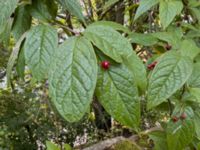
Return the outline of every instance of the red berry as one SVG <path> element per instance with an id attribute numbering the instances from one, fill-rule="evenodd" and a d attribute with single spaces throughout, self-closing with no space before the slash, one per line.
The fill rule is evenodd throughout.
<path id="1" fill-rule="evenodd" d="M 180 119 L 184 120 L 184 118 L 185 120 L 187 116 L 186 113 L 182 113 L 180 117 Z"/>
<path id="2" fill-rule="evenodd" d="M 147 66 L 147 67 L 149 70 L 153 70 L 157 63 L 157 61 L 156 61 L 152 63 Z"/>
<path id="3" fill-rule="evenodd" d="M 172 48 L 172 46 L 168 44 L 165 46 L 166 51 L 167 50 L 171 50 Z"/>
<path id="4" fill-rule="evenodd" d="M 105 70 L 109 69 L 110 65 L 110 62 L 108 61 L 104 61 L 101 63 L 101 67 L 105 69 Z"/>
<path id="5" fill-rule="evenodd" d="M 175 123 L 180 119 L 178 117 L 174 116 L 171 118 L 174 123 Z"/>

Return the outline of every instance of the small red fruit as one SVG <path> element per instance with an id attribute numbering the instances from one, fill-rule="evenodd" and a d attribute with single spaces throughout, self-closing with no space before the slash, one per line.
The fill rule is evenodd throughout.
<path id="1" fill-rule="evenodd" d="M 180 119 L 178 117 L 174 116 L 171 118 L 174 123 L 175 123 Z"/>
<path id="2" fill-rule="evenodd" d="M 186 113 L 182 113 L 180 117 L 180 119 L 184 120 L 184 118 L 185 120 L 187 116 Z"/>
<path id="3" fill-rule="evenodd" d="M 157 63 L 157 61 L 156 61 L 152 63 L 147 66 L 147 67 L 149 70 L 153 70 Z"/>
<path id="4" fill-rule="evenodd" d="M 101 62 L 101 67 L 106 70 L 109 69 L 110 65 L 110 62 L 108 61 L 105 61 Z"/>
<path id="5" fill-rule="evenodd" d="M 166 51 L 167 50 L 171 50 L 172 48 L 172 46 L 168 44 L 165 46 Z"/>

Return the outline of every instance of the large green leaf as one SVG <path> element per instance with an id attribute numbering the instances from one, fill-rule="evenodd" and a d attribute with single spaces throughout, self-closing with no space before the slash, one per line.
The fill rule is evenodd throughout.
<path id="1" fill-rule="evenodd" d="M 180 14 L 183 8 L 183 3 L 180 1 L 175 1 L 177 0 L 171 1 L 166 1 L 162 0 L 160 3 L 159 11 L 159 15 L 161 23 L 163 26 L 163 28 L 169 27 L 167 26 L 172 22 L 176 15 Z"/>
<path id="2" fill-rule="evenodd" d="M 192 73 L 190 77 L 187 82 L 187 83 L 190 87 L 199 88 L 200 88 L 200 62 L 196 63 L 195 63 L 193 67 L 194 68 Z"/>
<path id="3" fill-rule="evenodd" d="M 136 12 L 136 14 L 134 20 L 138 19 L 138 18 L 152 7 L 160 2 L 158 1 L 160 0 L 141 0 L 139 4 L 139 6 Z"/>
<path id="4" fill-rule="evenodd" d="M 82 9 L 80 4 L 78 0 L 58 0 L 62 6 L 72 14 L 75 16 L 83 22 L 85 22 L 84 17 L 82 13 Z"/>
<path id="5" fill-rule="evenodd" d="M 18 0 L 0 0 L 0 15 L 1 13 L 0 18 L 0 33 L 4 30 L 1 30 L 5 28 L 5 24 L 6 24 L 9 18 L 14 11 L 17 6 Z"/>
<path id="6" fill-rule="evenodd" d="M 165 132 L 163 131 L 155 131 L 153 132 L 152 132 L 148 134 L 151 140 L 152 139 L 154 142 L 154 146 L 155 144 L 154 149 L 155 150 L 168 150 L 167 141 L 167 137 Z"/>
<path id="7" fill-rule="evenodd" d="M 95 25 L 99 25 L 106 26 L 113 28 L 115 30 L 122 31 L 126 33 L 130 33 L 131 31 L 126 27 L 118 23 L 110 21 L 97 21 L 93 23 L 89 26 Z"/>
<path id="8" fill-rule="evenodd" d="M 140 44 L 144 46 L 150 46 L 155 45 L 158 41 L 158 39 L 150 34 L 135 33 L 131 33 L 128 37 L 129 38 L 131 43 L 135 43 Z"/>
<path id="9" fill-rule="evenodd" d="M 176 52 L 171 51 L 171 52 L 166 53 L 162 58 L 160 58 L 159 62 L 154 69 L 151 75 L 149 80 L 148 93 L 148 107 L 149 109 L 158 105 L 165 101 L 180 88 L 181 88 L 190 76 L 193 68 L 192 61 L 189 57 L 182 56 Z"/>
<path id="10" fill-rule="evenodd" d="M 135 83 L 137 83 L 137 85 L 142 92 L 145 92 L 147 84 L 147 78 L 146 69 L 142 61 L 135 53 L 134 51 L 134 53 L 128 56 L 123 58 L 123 61 L 124 63 L 132 73 L 134 77 Z"/>
<path id="11" fill-rule="evenodd" d="M 39 81 L 45 78 L 49 69 L 52 58 L 53 55 L 56 50 L 58 42 L 58 40 L 57 33 L 55 29 L 49 26 L 45 25 L 40 25 L 33 27 L 29 32 L 26 39 L 24 47 L 25 52 L 25 59 L 28 66 L 31 70 L 34 77 Z"/>
<path id="12" fill-rule="evenodd" d="M 185 148 L 192 142 L 195 132 L 195 130 L 194 123 L 191 117 L 191 109 L 188 108 L 188 110 L 186 107 L 185 112 L 187 114 L 187 118 L 184 120 L 179 120 L 179 121 L 175 123 L 172 121 L 171 121 L 168 123 L 166 131 L 167 131 L 167 137 L 168 149 L 171 150 L 181 150 Z"/>
<path id="13" fill-rule="evenodd" d="M 18 40 L 22 34 L 28 30 L 30 28 L 31 24 L 31 17 L 29 13 L 28 8 L 25 6 L 20 6 L 16 11 L 16 16 L 13 24 L 12 31 L 13 34 L 15 39 Z"/>
<path id="14" fill-rule="evenodd" d="M 100 67 L 99 69 L 97 85 L 96 90 L 96 95 L 98 99 L 108 113 L 115 119 L 124 125 L 128 126 L 133 128 L 138 126 L 140 122 L 140 101 L 138 95 L 138 91 L 135 83 L 134 82 L 134 78 L 132 74 L 127 67 L 123 64 L 116 64 L 108 58 L 104 57 L 99 54 L 99 60 L 101 61 L 106 60 L 110 61 L 111 65 L 112 66 L 108 69 L 110 70 L 105 70 Z"/>
<path id="15" fill-rule="evenodd" d="M 200 53 L 200 49 L 193 40 L 189 39 L 191 40 L 186 40 L 182 41 L 180 51 L 181 55 L 191 57 L 189 58 L 193 59 Z"/>
<path id="16" fill-rule="evenodd" d="M 117 62 L 122 62 L 121 54 L 122 55 L 126 55 L 126 56 L 132 53 L 132 47 L 128 40 L 125 38 L 119 33 L 112 28 L 107 26 L 97 25 L 91 25 L 93 26 L 89 26 L 84 33 L 84 36 L 94 43 L 93 44 L 97 47 L 106 55 L 110 57 Z"/>
<path id="17" fill-rule="evenodd" d="M 56 17 L 57 13 L 57 6 L 55 2 L 56 1 L 40 0 L 35 0 L 31 3 L 33 4 L 29 6 L 31 7 L 29 7 L 31 15 L 36 18 L 40 20 L 46 21 L 50 21 Z"/>
<path id="18" fill-rule="evenodd" d="M 63 118 L 70 122 L 78 121 L 84 114 L 87 111 L 92 100 L 97 78 L 97 63 L 95 54 L 92 46 L 90 42 L 83 38 L 75 37 L 69 39 L 59 47 L 59 48 L 54 59 L 54 62 L 50 70 L 49 77 L 51 101 L 54 105 L 57 110 Z"/>

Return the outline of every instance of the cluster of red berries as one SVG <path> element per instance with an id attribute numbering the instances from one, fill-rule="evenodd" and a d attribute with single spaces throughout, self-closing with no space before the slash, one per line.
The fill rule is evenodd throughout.
<path id="1" fill-rule="evenodd" d="M 101 63 L 101 67 L 106 70 L 108 70 L 110 67 L 110 62 L 108 61 L 102 61 Z"/>
<path id="2" fill-rule="evenodd" d="M 179 119 L 184 120 L 185 120 L 187 116 L 186 113 L 183 113 L 179 116 L 181 117 L 174 116 L 171 118 L 174 123 L 176 123 Z"/>
<path id="3" fill-rule="evenodd" d="M 157 61 L 156 61 L 152 63 L 147 66 L 147 67 L 149 70 L 153 70 L 157 63 Z"/>

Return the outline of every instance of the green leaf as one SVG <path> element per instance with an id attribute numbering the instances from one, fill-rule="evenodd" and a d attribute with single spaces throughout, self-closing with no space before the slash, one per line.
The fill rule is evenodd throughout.
<path id="1" fill-rule="evenodd" d="M 16 70 L 18 74 L 21 79 L 24 79 L 25 63 L 24 50 L 24 48 L 22 47 L 19 54 L 16 66 Z"/>
<path id="2" fill-rule="evenodd" d="M 16 12 L 16 16 L 13 24 L 12 31 L 14 37 L 17 41 L 21 36 L 21 35 L 29 29 L 31 25 L 31 17 L 29 13 L 28 8 L 25 6 L 21 6 L 17 8 Z"/>
<path id="3" fill-rule="evenodd" d="M 55 2 L 51 0 L 52 1 L 44 0 L 35 0 L 31 3 L 33 4 L 29 7 L 31 15 L 36 18 L 43 21 L 52 21 L 50 20 L 55 19 L 57 12 L 57 6 Z"/>
<path id="4" fill-rule="evenodd" d="M 68 144 L 64 144 L 64 146 L 65 150 L 72 150 L 71 146 Z"/>
<path id="5" fill-rule="evenodd" d="M 47 150 L 60 150 L 60 148 L 55 144 L 49 141 L 46 141 Z"/>
<path id="6" fill-rule="evenodd" d="M 51 102 L 53 103 L 57 110 L 64 119 L 70 122 L 74 122 L 81 119 L 88 109 L 92 100 L 97 78 L 97 63 L 95 54 L 92 46 L 90 42 L 83 38 L 74 37 L 70 38 L 60 46 L 54 58 L 54 61 L 49 74 L 49 86 L 51 98 Z"/>
<path id="7" fill-rule="evenodd" d="M 11 82 L 10 82 L 12 75 L 12 70 L 14 66 L 15 62 L 18 57 L 19 52 L 20 50 L 21 44 L 25 38 L 26 37 L 26 33 L 24 33 L 17 42 L 14 48 L 13 49 L 13 50 L 9 58 L 6 70 L 7 84 L 9 87 L 11 84 Z"/>
<path id="8" fill-rule="evenodd" d="M 140 100 L 138 96 L 138 91 L 135 83 L 134 82 L 134 78 L 132 74 L 127 67 L 123 64 L 117 64 L 108 58 L 104 57 L 99 54 L 98 56 L 99 56 L 100 61 L 107 60 L 111 63 L 111 68 L 110 66 L 109 70 L 104 70 L 103 68 L 99 67 L 98 78 L 96 90 L 96 95 L 98 99 L 108 113 L 115 119 L 124 125 L 129 126 L 127 127 L 137 128 L 140 122 Z"/>
<path id="9" fill-rule="evenodd" d="M 196 110 L 194 113 L 194 118 L 195 130 L 197 138 L 200 140 L 200 125 L 199 127 L 200 123 L 200 114 L 199 110 Z"/>
<path id="10" fill-rule="evenodd" d="M 141 0 L 139 4 L 139 6 L 136 12 L 136 14 L 134 20 L 138 19 L 141 15 L 148 11 L 150 8 L 159 3 L 159 0 Z"/>
<path id="11" fill-rule="evenodd" d="M 189 58 L 193 59 L 200 53 L 200 49 L 192 39 L 188 40 L 186 40 L 182 41 L 180 51 L 181 55 L 191 57 Z"/>
<path id="12" fill-rule="evenodd" d="M 165 132 L 163 131 L 156 131 L 152 132 L 148 134 L 151 140 L 152 139 L 154 141 L 155 147 L 154 145 L 154 150 L 168 150 L 167 141 L 167 137 Z"/>
<path id="13" fill-rule="evenodd" d="M 172 22 L 176 15 L 180 14 L 183 8 L 183 3 L 180 1 L 166 1 L 162 0 L 160 3 L 159 12 L 159 16 L 161 23 L 162 24 L 164 29 Z"/>
<path id="14" fill-rule="evenodd" d="M 58 39 L 56 30 L 52 27 L 45 25 L 40 25 L 33 27 L 28 33 L 24 46 L 25 52 L 25 59 L 28 66 L 31 70 L 34 78 L 35 78 L 40 81 L 45 78 L 49 69 L 52 58 L 53 55 L 56 50 L 58 42 Z"/>
<path id="15" fill-rule="evenodd" d="M 190 76 L 193 68 L 192 61 L 189 57 L 182 56 L 175 52 L 172 51 L 167 53 L 160 58 L 158 63 L 154 69 L 151 75 L 149 80 L 148 93 L 148 104 L 147 104 L 149 109 L 154 107 L 160 104 L 165 101 L 180 88 L 181 88 Z"/>
<path id="16" fill-rule="evenodd" d="M 140 44 L 144 46 L 150 46 L 154 45 L 158 42 L 157 38 L 156 38 L 150 34 L 135 33 L 131 33 L 128 37 L 129 38 L 131 43 L 135 43 Z"/>
<path id="17" fill-rule="evenodd" d="M 0 0 L 0 15 L 1 13 L 0 18 L 0 33 L 4 30 L 1 30 L 5 28 L 5 24 L 6 24 L 11 15 L 14 11 L 17 6 L 18 0 Z"/>
<path id="18" fill-rule="evenodd" d="M 119 33 L 113 29 L 107 26 L 97 25 L 93 26 L 90 26 L 85 30 L 84 35 L 87 38 L 98 48 L 106 55 L 108 56 L 117 62 L 121 63 L 122 61 L 121 55 L 123 55 L 127 56 L 133 52 L 132 47 L 128 40 L 125 38 Z"/>
<path id="19" fill-rule="evenodd" d="M 189 8 L 189 9 L 192 14 L 198 21 L 199 23 L 200 21 L 200 8 Z"/>
<path id="20" fill-rule="evenodd" d="M 195 88 L 200 88 L 200 62 L 196 63 L 193 65 L 193 69 L 194 68 L 192 73 L 190 77 L 187 82 L 188 86 Z"/>
<path id="21" fill-rule="evenodd" d="M 128 68 L 132 73 L 134 77 L 135 83 L 137 83 L 137 85 L 142 92 L 145 92 L 147 84 L 147 76 L 146 69 L 142 61 L 135 53 L 134 51 L 134 53 L 128 56 L 123 58 L 123 62 Z"/>
<path id="22" fill-rule="evenodd" d="M 104 12 L 105 11 L 111 7 L 112 6 L 120 0 L 108 0 L 109 1 L 106 1 L 104 6 L 103 7 Z"/>
<path id="23" fill-rule="evenodd" d="M 93 23 L 89 26 L 95 25 L 93 26 L 98 25 L 100 25 L 109 27 L 114 29 L 114 30 L 126 32 L 124 33 L 130 33 L 131 31 L 126 27 L 118 23 L 110 21 L 97 21 Z"/>
<path id="24" fill-rule="evenodd" d="M 68 10 L 68 11 L 79 19 L 83 22 L 85 22 L 85 21 L 84 17 L 82 13 L 82 8 L 78 0 L 58 0 L 60 3 L 64 8 L 64 9 Z"/>
<path id="25" fill-rule="evenodd" d="M 2 44 L 5 45 L 5 47 L 8 47 L 10 42 L 11 31 L 13 20 L 14 19 L 9 19 L 5 25 L 5 28 L 4 28 L 2 33 L 0 33 L 0 42 L 4 43 Z"/>
<path id="26" fill-rule="evenodd" d="M 194 97 L 195 101 L 196 102 L 200 102 L 200 88 L 188 88 L 190 94 Z"/>
<path id="27" fill-rule="evenodd" d="M 200 5 L 199 0 L 191 0 L 189 1 L 188 2 L 188 6 L 191 7 L 199 7 Z"/>
<path id="28" fill-rule="evenodd" d="M 167 31 L 169 32 L 160 32 L 152 33 L 151 35 L 156 38 L 162 41 L 164 41 L 171 45 L 172 45 L 173 50 L 174 49 L 176 49 L 180 48 L 181 42 L 181 38 L 174 32 L 176 31 L 171 32 Z"/>
<path id="29" fill-rule="evenodd" d="M 191 117 L 190 119 L 190 110 L 187 110 L 186 108 L 185 113 L 187 114 L 187 118 L 184 120 L 179 120 L 179 121 L 175 123 L 172 121 L 171 121 L 168 123 L 166 131 L 167 131 L 167 137 L 168 149 L 173 150 L 181 150 L 185 148 L 192 142 L 194 136 L 195 130 L 194 123 L 192 119 Z"/>

